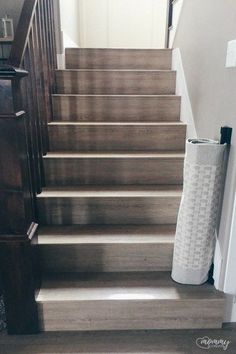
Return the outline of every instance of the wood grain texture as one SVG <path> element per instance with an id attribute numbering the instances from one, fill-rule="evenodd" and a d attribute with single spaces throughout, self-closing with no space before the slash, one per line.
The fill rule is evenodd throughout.
<path id="1" fill-rule="evenodd" d="M 181 187 L 177 186 L 169 186 L 164 188 L 160 186 L 129 186 L 131 187 L 121 186 L 112 187 L 106 186 L 84 186 L 70 189 L 50 189 L 46 190 L 38 196 L 38 205 L 40 224 L 48 224 L 65 225 L 76 224 L 175 224 L 181 197 Z"/>
<path id="2" fill-rule="evenodd" d="M 93 123 L 64 122 L 53 122 L 48 125 L 50 140 L 50 151 L 60 151 L 63 146 L 63 151 L 131 151 L 135 150 L 142 151 L 156 151 L 171 150 L 184 151 L 186 135 L 186 125 L 179 123 Z"/>
<path id="3" fill-rule="evenodd" d="M 9 334 L 30 334 L 39 332 L 37 306 L 35 300 L 35 291 L 40 281 L 40 275 L 36 248 L 34 244 L 37 240 L 36 232 L 37 228 L 36 193 L 40 193 L 43 179 L 42 155 L 47 152 L 47 120 L 52 108 L 50 94 L 52 90 L 55 65 L 56 49 L 54 40 L 54 15 L 51 0 L 24 0 L 22 4 L 22 9 L 7 65 L 0 68 L 0 192 L 0 265 L 6 311 L 7 330 Z M 47 44 L 43 33 L 50 39 Z M 51 11 L 42 11 L 47 9 Z"/>
<path id="4" fill-rule="evenodd" d="M 159 95 L 169 95 L 175 93 L 176 76 L 176 72 L 172 71 L 166 71 L 126 70 L 58 70 L 55 72 L 56 78 L 56 85 L 57 93 L 66 94 L 113 94 L 117 95 L 122 94 L 136 94 Z"/>
<path id="5" fill-rule="evenodd" d="M 53 103 L 53 110 L 54 112 L 53 119 L 57 121 L 106 122 L 143 122 L 174 121 L 179 121 L 180 117 L 180 104 L 181 100 L 179 96 L 169 95 L 165 96 L 157 95 L 57 95 L 52 95 Z"/>
<path id="6" fill-rule="evenodd" d="M 126 153 L 103 153 L 51 153 L 44 157 L 45 177 L 46 186 L 60 186 L 93 185 L 105 184 L 106 185 L 138 184 L 142 185 L 149 184 L 153 185 L 156 184 L 175 184 L 173 185 L 182 184 L 183 178 L 183 173 L 184 153 Z"/>
<path id="7" fill-rule="evenodd" d="M 39 237 L 39 246 L 42 268 L 44 273 L 61 272 L 101 272 L 156 271 L 171 270 L 174 237 L 175 229 L 175 225 L 153 226 L 146 225 L 136 226 L 129 225 L 121 226 L 105 226 L 86 227 L 79 226 L 71 227 L 56 227 L 42 228 Z"/>
<path id="8" fill-rule="evenodd" d="M 65 272 L 111 272 L 144 271 L 170 271 L 172 266 L 173 250 L 173 242 L 159 242 L 147 243 L 141 243 L 134 240 L 132 244 L 122 243 L 122 238 L 119 244 L 114 243 L 104 244 L 100 244 L 99 241 L 95 244 L 83 244 L 61 245 L 63 244 L 43 245 L 39 245 L 42 273 Z"/>
<path id="9" fill-rule="evenodd" d="M 109 273 L 86 275 L 72 275 L 65 280 L 62 274 L 58 279 L 54 277 L 45 283 L 37 299 L 41 316 L 42 329 L 50 331 L 63 330 L 114 330 L 143 329 L 220 328 L 222 324 L 224 297 L 207 284 L 200 287 L 184 287 L 173 282 L 169 274 L 164 272 L 134 273 Z"/>
<path id="10" fill-rule="evenodd" d="M 172 53 L 172 49 L 123 49 L 101 48 L 97 49 L 93 48 L 66 48 L 65 54 L 66 58 L 66 68 L 69 69 L 126 69 L 167 70 L 171 69 Z"/>
<path id="11" fill-rule="evenodd" d="M 219 339 L 221 338 L 230 341 L 226 353 L 235 354 L 236 350 L 236 332 L 235 328 L 229 328 L 225 326 L 221 329 L 212 329 L 192 330 L 188 329 L 180 330 L 164 330 L 142 331 L 118 331 L 86 332 L 54 332 L 42 333 L 35 336 L 8 337 L 5 335 L 0 336 L 1 353 L 6 354 L 15 353 L 17 346 L 17 354 L 61 353 L 88 354 L 113 354 L 130 353 L 146 354 L 150 353 L 161 354 L 165 353 L 178 354 L 196 354 L 206 352 L 218 354 L 223 350 L 214 348 L 205 351 L 197 347 L 196 343 L 196 339 L 206 337 Z"/>

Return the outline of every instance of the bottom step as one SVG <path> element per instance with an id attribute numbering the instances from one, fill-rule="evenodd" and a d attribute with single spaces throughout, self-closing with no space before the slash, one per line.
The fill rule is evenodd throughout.
<path id="1" fill-rule="evenodd" d="M 222 324 L 224 301 L 223 295 L 215 290 L 213 286 L 206 284 L 199 286 L 183 286 L 172 281 L 169 272 L 152 272 L 148 273 L 123 273 L 79 274 L 63 274 L 50 276 L 45 280 L 37 299 L 41 320 L 42 330 L 49 331 L 94 330 L 119 330 L 164 329 L 221 328 Z"/>

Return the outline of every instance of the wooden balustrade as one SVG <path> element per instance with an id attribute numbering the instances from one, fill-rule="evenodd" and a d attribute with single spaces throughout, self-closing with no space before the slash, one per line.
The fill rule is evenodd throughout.
<path id="1" fill-rule="evenodd" d="M 48 141 L 47 122 L 51 119 L 52 109 L 51 94 L 54 88 L 54 71 L 56 67 L 56 56 L 53 2 L 49 0 L 25 0 L 7 65 L 0 67 L 0 200 L 1 204 L 0 213 L 0 262 L 4 291 L 8 331 L 13 334 L 36 333 L 39 329 L 35 292 L 40 286 L 36 248 L 37 238 L 37 217 L 36 196 L 41 190 L 44 183 L 44 175 L 42 157 L 48 150 Z"/>

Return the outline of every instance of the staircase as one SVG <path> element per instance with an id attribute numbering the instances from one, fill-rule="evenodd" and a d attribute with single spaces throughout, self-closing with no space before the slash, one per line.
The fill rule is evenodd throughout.
<path id="1" fill-rule="evenodd" d="M 175 95 L 176 73 L 171 70 L 171 50 L 95 49 L 66 49 L 66 70 L 56 70 L 56 84 L 57 94 L 53 95 L 54 117 L 48 125 L 49 131 L 50 151 L 44 158 L 44 165 L 46 186 L 37 199 L 40 220 L 39 247 L 43 277 L 43 284 L 37 298 L 42 330 L 49 331 L 84 330 L 99 330 L 220 328 L 222 324 L 224 298 L 209 284 L 197 287 L 180 285 L 173 282 L 170 276 L 176 220 L 182 192 L 184 152 L 186 127 L 180 120 L 180 97 Z"/>

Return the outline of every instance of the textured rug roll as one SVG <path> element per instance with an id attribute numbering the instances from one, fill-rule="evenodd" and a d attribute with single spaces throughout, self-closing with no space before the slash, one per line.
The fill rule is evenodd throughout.
<path id="1" fill-rule="evenodd" d="M 224 175 L 224 157 L 226 150 L 226 145 L 220 145 L 218 142 L 209 140 L 193 140 L 189 139 L 186 143 L 186 154 L 184 168 L 184 181 L 183 194 L 179 211 L 175 240 L 173 260 L 172 277 L 177 283 L 199 285 L 207 281 L 208 277 L 208 273 L 211 266 L 214 252 L 215 242 L 215 233 L 216 229 Z"/>

